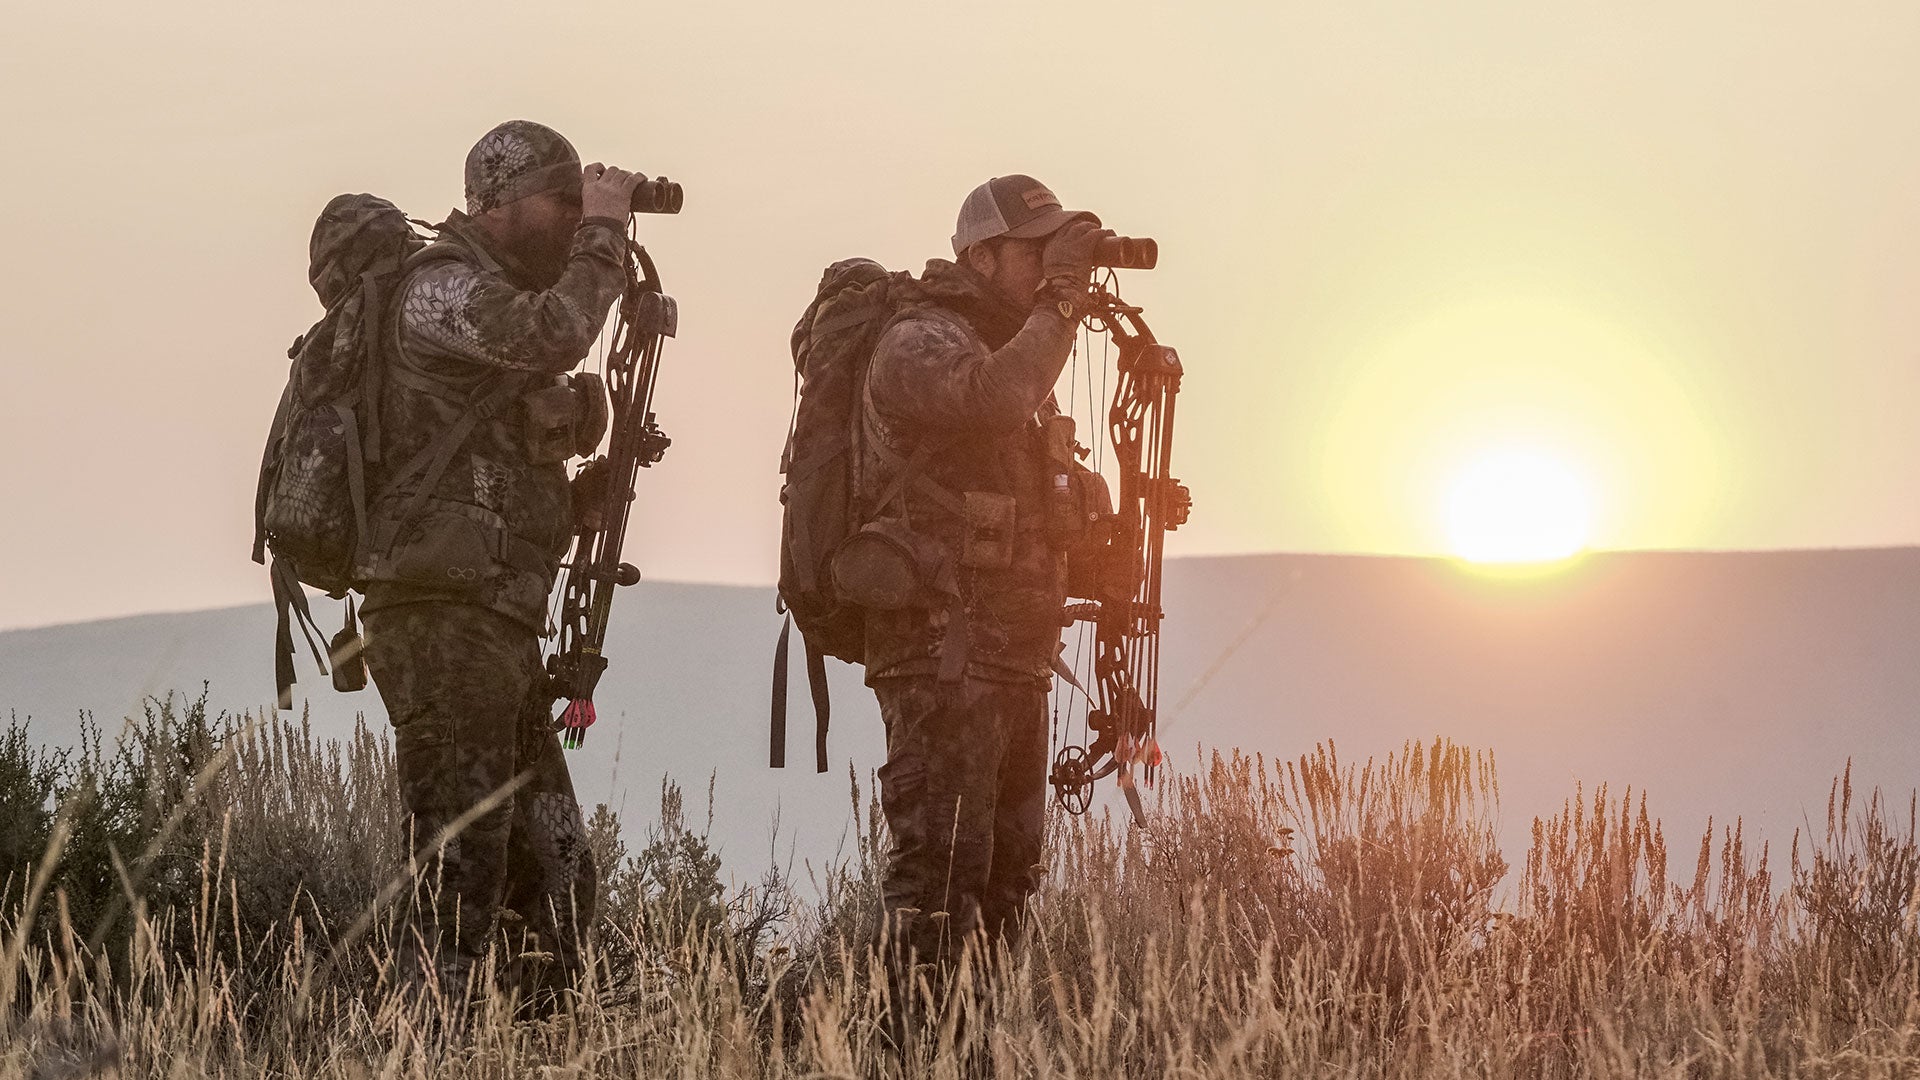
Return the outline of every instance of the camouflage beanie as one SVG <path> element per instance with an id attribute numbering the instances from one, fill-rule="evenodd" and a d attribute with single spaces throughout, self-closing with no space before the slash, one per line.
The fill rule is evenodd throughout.
<path id="1" fill-rule="evenodd" d="M 465 192 L 468 215 L 476 215 L 540 192 L 552 190 L 581 180 L 581 164 L 577 152 L 567 140 L 552 129 L 531 121 L 511 120 L 496 126 L 478 141 L 470 151 L 465 164 Z"/>

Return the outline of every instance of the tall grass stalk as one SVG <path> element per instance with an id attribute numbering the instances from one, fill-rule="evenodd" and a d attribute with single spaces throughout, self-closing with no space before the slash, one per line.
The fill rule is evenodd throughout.
<path id="1" fill-rule="evenodd" d="M 395 978 L 401 937 L 390 904 L 402 826 L 386 739 L 361 727 L 344 744 L 317 741 L 303 721 L 206 716 L 205 701 L 157 701 L 109 746 L 98 731 L 70 754 L 35 750 L 19 728 L 0 744 L 0 806 L 39 842 L 0 873 L 0 1078 L 85 1076 L 490 1077 L 621 1075 L 751 1077 L 1314 1077 L 1909 1076 L 1920 1074 L 1920 811 L 1836 780 L 1825 832 L 1797 838 L 1779 886 L 1738 825 L 1706 827 L 1685 884 L 1670 871 L 1665 831 L 1632 793 L 1577 789 L 1559 814 L 1537 822 L 1514 883 L 1493 837 L 1499 790 L 1492 757 L 1441 741 L 1410 745 L 1383 761 L 1343 762 L 1330 743 L 1288 762 L 1219 754 L 1161 784 L 1145 829 L 1114 818 L 1057 816 L 1050 824 L 1051 865 L 1024 935 L 1007 949 L 967 956 L 948 996 L 924 1002 L 924 1022 L 904 1048 L 886 1036 L 887 984 L 870 953 L 886 835 L 871 793 L 850 778 L 859 842 L 847 860 L 809 868 L 810 890 L 774 874 L 732 890 L 672 784 L 641 850 L 629 854 L 610 810 L 591 817 L 604 897 L 580 1002 L 552 1018 L 528 1022 L 498 993 L 475 1002 L 417 990 Z"/>

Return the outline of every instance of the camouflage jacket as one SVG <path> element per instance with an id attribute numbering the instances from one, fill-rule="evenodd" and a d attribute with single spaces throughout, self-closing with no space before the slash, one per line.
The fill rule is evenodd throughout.
<path id="1" fill-rule="evenodd" d="M 927 446 L 922 472 L 964 505 L 956 507 L 909 484 L 902 495 L 911 531 L 936 541 L 953 567 L 967 625 L 964 638 L 967 675 L 1004 681 L 1049 681 L 1060 638 L 1059 618 L 1066 591 L 1065 557 L 1045 537 L 1046 504 L 1050 475 L 1042 424 L 1056 409 L 1050 393 L 1072 350 L 1076 324 L 1048 306 L 1024 311 L 1000 298 L 971 269 L 934 259 L 917 283 L 915 299 L 880 336 L 865 385 L 860 489 L 866 499 L 877 500 L 915 450 Z M 938 672 L 954 609 L 950 606 L 867 612 L 866 621 L 867 679 Z M 983 527 L 1008 538 L 1006 543 L 980 543 Z M 897 505 L 871 511 L 898 514 Z"/>
<path id="2" fill-rule="evenodd" d="M 381 485 L 369 508 L 371 545 L 364 573 L 367 611 L 418 600 L 456 600 L 480 604 L 544 633 L 552 582 L 573 530 L 568 482 L 563 460 L 535 461 L 529 450 L 524 394 L 552 384 L 587 356 L 625 282 L 625 238 L 620 223 L 601 218 L 586 219 L 574 236 L 568 262 L 558 281 L 546 290 L 529 289 L 525 273 L 492 250 L 466 217 L 456 211 L 399 290 L 380 403 L 382 460 L 375 474 Z M 420 491 L 434 449 L 477 401 L 480 414 L 429 492 Z"/>

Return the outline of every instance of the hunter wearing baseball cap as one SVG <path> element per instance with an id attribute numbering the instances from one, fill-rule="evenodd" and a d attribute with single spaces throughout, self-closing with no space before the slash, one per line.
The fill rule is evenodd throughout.
<path id="1" fill-rule="evenodd" d="M 864 609 L 864 666 L 886 724 L 888 757 L 879 782 L 893 847 L 882 887 L 891 970 L 896 980 L 910 980 L 915 964 L 949 971 L 959 946 L 976 934 L 995 941 L 1019 925 L 1043 860 L 1045 789 L 1049 760 L 1046 705 L 1061 634 L 1060 615 L 1078 539 L 1047 525 L 1057 476 L 1071 479 L 1076 499 L 1098 483 L 1068 452 L 1051 392 L 1072 352 L 1099 242 L 1112 235 L 1092 213 L 1065 209 L 1050 188 L 1029 175 L 993 177 L 965 196 L 951 241 L 955 260 L 932 259 L 919 279 L 895 282 L 899 312 L 880 335 L 867 368 L 859 461 L 862 496 L 888 502 L 870 509 L 901 550 L 918 552 L 940 583 L 903 606 L 877 604 Z M 848 544 L 833 565 L 834 580 L 847 587 L 876 576 Z M 896 1012 L 895 1029 L 911 1021 Z"/>

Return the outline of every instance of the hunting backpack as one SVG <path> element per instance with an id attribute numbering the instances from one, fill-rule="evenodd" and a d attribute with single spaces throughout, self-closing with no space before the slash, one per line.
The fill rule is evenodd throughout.
<path id="1" fill-rule="evenodd" d="M 814 297 L 792 332 L 791 347 L 795 368 L 796 405 L 781 464 L 783 513 L 777 606 L 787 614 L 775 650 L 770 766 L 784 768 L 787 665 L 790 630 L 797 624 L 802 635 L 816 722 L 816 770 L 827 770 L 826 737 L 830 712 L 824 666 L 825 656 L 859 664 L 864 658 L 864 611 L 836 595 L 830 565 L 834 553 L 863 526 L 859 470 L 862 453 L 862 417 L 866 372 L 881 334 L 904 303 L 915 281 L 908 272 L 891 272 L 872 260 L 855 258 L 828 266 Z"/>
<path id="2" fill-rule="evenodd" d="M 337 690 L 359 690 L 366 684 L 352 597 L 367 538 L 368 493 L 380 459 L 379 398 L 391 306 L 403 278 L 427 242 L 393 203 L 369 194 L 345 194 L 331 200 L 315 222 L 310 242 L 309 280 L 325 309 L 323 317 L 289 347 L 290 372 L 267 438 L 256 491 L 253 561 L 268 564 L 277 614 L 275 665 L 278 706 L 289 708 L 294 677 L 291 620 L 295 617 L 323 675 L 330 670 Z M 302 583 L 346 601 L 346 623 L 323 658 Z"/>

